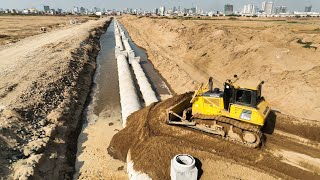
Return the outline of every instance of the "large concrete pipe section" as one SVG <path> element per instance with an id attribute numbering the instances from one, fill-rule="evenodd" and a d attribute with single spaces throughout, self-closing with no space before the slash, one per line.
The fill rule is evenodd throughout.
<path id="1" fill-rule="evenodd" d="M 129 43 L 128 39 L 123 36 L 122 37 L 123 43 L 126 50 L 128 52 L 132 51 L 132 49 Z"/>
<path id="2" fill-rule="evenodd" d="M 122 39 L 125 49 L 128 54 L 129 63 L 130 63 L 132 67 L 137 80 L 138 84 L 140 88 L 140 91 L 142 95 L 145 102 L 146 107 L 147 106 L 153 103 L 158 101 L 157 97 L 156 97 L 155 93 L 152 88 L 139 62 L 135 56 L 134 52 L 131 47 L 129 43 L 129 39 L 125 37 L 124 33 L 122 33 Z M 120 32 L 122 32 L 122 30 L 120 26 Z"/>
<path id="3" fill-rule="evenodd" d="M 132 67 L 141 91 L 146 106 L 158 101 L 157 97 L 156 97 L 155 93 L 152 88 L 150 83 L 149 83 L 148 79 L 145 74 L 138 60 L 134 59 L 131 63 Z"/>
<path id="4" fill-rule="evenodd" d="M 115 37 L 116 43 L 116 47 L 118 47 L 122 52 L 124 50 L 124 46 L 123 46 L 121 38 L 119 34 L 116 34 Z"/>
<path id="5" fill-rule="evenodd" d="M 115 30 L 115 34 L 116 48 L 117 46 L 120 50 L 121 51 L 125 50 L 124 49 L 124 48 L 121 37 L 120 33 L 119 26 L 116 20 L 115 21 L 115 28 L 114 32 Z"/>
<path id="6" fill-rule="evenodd" d="M 171 165 L 170 172 L 171 180 L 197 180 L 198 174 L 198 170 L 195 164 L 195 160 L 192 156 L 185 154 L 178 154 L 180 155 L 176 155 L 171 161 Z"/>
<path id="7" fill-rule="evenodd" d="M 127 126 L 126 125 L 127 117 L 134 112 L 140 109 L 141 108 L 138 95 L 137 95 L 134 84 L 126 57 L 123 55 L 118 55 L 117 57 L 118 71 L 119 80 L 120 96 L 121 109 L 122 113 L 123 127 Z"/>

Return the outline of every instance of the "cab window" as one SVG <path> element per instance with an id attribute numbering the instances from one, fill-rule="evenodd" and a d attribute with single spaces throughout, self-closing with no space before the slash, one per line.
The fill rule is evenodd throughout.
<path id="1" fill-rule="evenodd" d="M 236 93 L 236 103 L 251 105 L 251 91 L 241 90 L 237 90 Z"/>

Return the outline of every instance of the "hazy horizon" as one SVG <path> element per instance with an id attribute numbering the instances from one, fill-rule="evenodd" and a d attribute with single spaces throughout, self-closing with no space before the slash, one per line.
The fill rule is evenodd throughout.
<path id="1" fill-rule="evenodd" d="M 61 8 L 64 10 L 71 10 L 73 6 L 89 8 L 89 9 L 95 7 L 109 9 L 115 9 L 120 10 L 126 8 L 141 8 L 144 10 L 151 10 L 160 6 L 163 5 L 168 7 L 179 6 L 182 8 L 189 8 L 193 6 L 197 6 L 202 9 L 207 10 L 218 10 L 222 11 L 224 4 L 230 3 L 234 5 L 234 10 L 238 11 L 246 4 L 252 3 L 261 8 L 261 3 L 267 0 L 196 0 L 157 0 L 153 1 L 143 0 L 138 0 L 134 1 L 126 0 L 115 1 L 107 0 L 70 0 L 67 2 L 63 0 L 5 0 L 0 0 L 0 8 L 17 9 L 32 8 L 43 9 L 43 5 L 49 5 L 52 9 Z M 320 0 L 268 0 L 274 2 L 276 7 L 277 6 L 283 5 L 287 6 L 289 11 L 304 11 L 305 5 L 313 5 L 312 11 L 320 11 Z"/>

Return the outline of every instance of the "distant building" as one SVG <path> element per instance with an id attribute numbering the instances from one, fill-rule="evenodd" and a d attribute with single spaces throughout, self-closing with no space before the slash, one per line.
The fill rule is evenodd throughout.
<path id="1" fill-rule="evenodd" d="M 96 7 L 94 7 L 93 10 L 94 14 L 96 12 L 100 12 L 100 9 Z"/>
<path id="2" fill-rule="evenodd" d="M 233 5 L 229 4 L 226 4 L 224 7 L 224 13 L 227 15 L 233 14 Z"/>
<path id="3" fill-rule="evenodd" d="M 287 7 L 285 6 L 278 6 L 276 7 L 275 8 L 274 13 L 277 14 L 287 13 Z"/>
<path id="4" fill-rule="evenodd" d="M 305 7 L 305 12 L 311 12 L 312 10 L 312 5 L 308 6 Z"/>
<path id="5" fill-rule="evenodd" d="M 50 7 L 45 5 L 46 6 L 42 6 L 44 7 L 44 12 L 49 12 L 50 11 Z"/>
<path id="6" fill-rule="evenodd" d="M 13 14 L 15 14 L 19 12 L 15 9 L 12 9 L 11 12 Z"/>
<path id="7" fill-rule="evenodd" d="M 177 9 L 174 5 L 173 10 L 174 13 L 175 11 L 176 13 Z"/>
<path id="8" fill-rule="evenodd" d="M 153 13 L 157 15 L 159 14 L 159 9 L 157 8 L 155 8 Z"/>
<path id="9" fill-rule="evenodd" d="M 197 13 L 197 9 L 198 8 L 194 7 L 190 9 L 192 13 L 189 14 L 196 14 Z"/>
<path id="10" fill-rule="evenodd" d="M 249 5 L 244 5 L 242 12 L 242 14 L 245 14 L 252 15 L 256 13 L 255 6 L 252 4 L 247 4 Z"/>
<path id="11" fill-rule="evenodd" d="M 62 9 L 60 9 L 58 8 L 56 12 L 59 14 L 62 14 Z"/>
<path id="12" fill-rule="evenodd" d="M 29 8 L 31 9 L 28 9 L 30 14 L 37 14 L 38 12 L 38 10 L 34 8 Z"/>
<path id="13" fill-rule="evenodd" d="M 272 14 L 273 8 L 273 2 L 264 2 L 264 6 L 265 5 L 263 9 L 264 12 L 268 15 Z"/>
<path id="14" fill-rule="evenodd" d="M 162 5 L 159 9 L 160 16 L 164 16 L 165 14 L 165 7 L 163 6 Z"/>
<path id="15" fill-rule="evenodd" d="M 86 9 L 84 7 L 80 7 L 80 12 L 81 14 L 85 14 L 86 13 Z"/>
<path id="16" fill-rule="evenodd" d="M 75 7 L 74 5 L 73 12 L 74 14 L 78 14 L 79 12 L 79 7 Z"/>
<path id="17" fill-rule="evenodd" d="M 21 12 L 24 14 L 29 14 L 31 12 L 27 9 L 25 9 Z"/>
<path id="18" fill-rule="evenodd" d="M 267 2 L 262 2 L 261 11 L 265 12 L 265 7 Z"/>

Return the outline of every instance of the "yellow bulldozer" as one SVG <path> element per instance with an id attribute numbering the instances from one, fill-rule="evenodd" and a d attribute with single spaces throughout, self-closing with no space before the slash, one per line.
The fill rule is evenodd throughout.
<path id="1" fill-rule="evenodd" d="M 265 122 L 271 110 L 270 106 L 261 94 L 263 82 L 257 83 L 236 83 L 239 79 L 237 75 L 235 75 L 233 80 L 228 79 L 224 84 L 224 91 L 222 91 L 218 88 L 213 88 L 213 80 L 211 77 L 205 87 L 202 83 L 191 98 L 191 96 L 184 99 L 179 103 L 171 107 L 167 111 L 167 123 L 171 125 L 177 125 L 184 126 L 204 132 L 217 135 L 224 139 L 232 141 L 254 148 L 258 147 L 261 143 L 262 134 L 261 129 Z"/>

